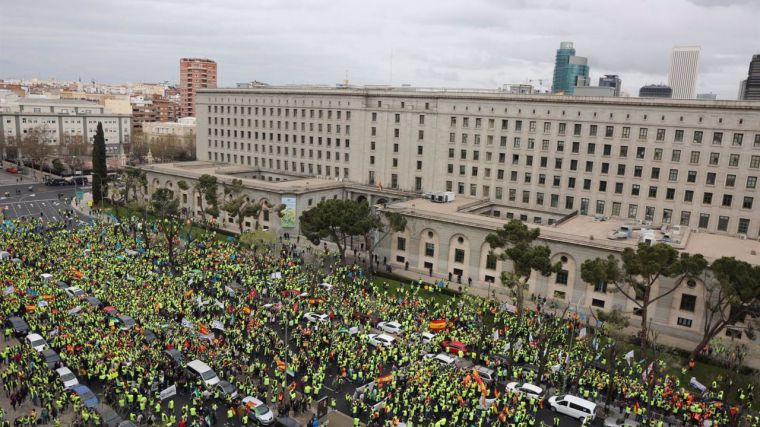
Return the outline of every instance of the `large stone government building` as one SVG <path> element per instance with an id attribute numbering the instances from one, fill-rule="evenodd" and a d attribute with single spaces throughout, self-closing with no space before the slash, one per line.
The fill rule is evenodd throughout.
<path id="1" fill-rule="evenodd" d="M 586 284 L 579 275 L 582 261 L 618 253 L 643 241 L 664 241 L 683 251 L 704 254 L 709 260 L 727 255 L 760 265 L 760 215 L 757 208 L 757 180 L 760 175 L 760 102 L 514 95 L 493 91 L 374 87 L 292 87 L 199 90 L 197 96 L 197 163 L 148 166 L 149 184 L 177 189 L 177 180 L 194 180 L 204 173 L 216 174 L 223 183 L 241 177 L 251 199 L 265 201 L 268 206 L 284 203 L 298 215 L 326 198 L 365 199 L 381 210 L 399 212 L 408 219 L 406 231 L 385 236 L 379 247 L 379 255 L 395 267 L 446 278 L 482 289 L 499 288 L 499 271 L 510 268 L 492 255 L 484 237 L 513 217 L 541 227 L 542 239 L 564 268 L 558 275 L 531 278 L 530 291 L 571 305 L 582 314 L 594 309 L 619 309 L 636 317 L 635 305 L 602 284 Z M 705 278 L 693 278 L 666 298 L 660 299 L 650 313 L 652 327 L 664 332 L 677 345 L 689 347 L 700 334 L 704 320 Z M 277 232 L 297 233 L 298 221 L 286 224 L 265 209 L 258 219 L 245 220 L 246 230 L 257 224 Z M 429 194 L 451 191 L 456 200 L 446 203 L 432 203 Z M 182 194 L 183 207 L 198 211 L 197 194 Z M 220 221 L 234 231 L 233 221 L 222 214 Z M 740 329 L 731 328 L 727 334 L 742 335 Z M 664 279 L 658 286 L 673 286 Z"/>

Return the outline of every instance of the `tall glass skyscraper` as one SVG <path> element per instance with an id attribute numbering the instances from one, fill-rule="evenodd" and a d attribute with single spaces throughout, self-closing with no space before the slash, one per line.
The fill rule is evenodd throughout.
<path id="1" fill-rule="evenodd" d="M 560 48 L 557 50 L 552 85 L 552 93 L 563 93 L 567 95 L 573 95 L 576 86 L 589 86 L 589 67 L 587 63 L 587 58 L 583 57 L 575 56 L 575 50 L 572 42 L 561 42 Z"/>

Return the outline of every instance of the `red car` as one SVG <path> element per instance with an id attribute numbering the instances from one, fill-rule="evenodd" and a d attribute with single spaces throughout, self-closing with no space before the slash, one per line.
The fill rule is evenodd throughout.
<path id="1" fill-rule="evenodd" d="M 458 355 L 460 351 L 464 354 L 468 354 L 469 350 L 465 344 L 459 341 L 444 340 L 441 345 L 445 350 L 445 351 L 455 355 Z"/>
<path id="2" fill-rule="evenodd" d="M 15 167 L 9 167 L 4 170 L 9 173 L 16 174 L 18 173 L 18 169 Z"/>

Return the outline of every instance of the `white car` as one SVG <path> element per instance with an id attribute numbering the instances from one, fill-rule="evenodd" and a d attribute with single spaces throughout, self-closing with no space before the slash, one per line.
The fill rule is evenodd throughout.
<path id="1" fill-rule="evenodd" d="M 242 399 L 242 407 L 249 413 L 253 413 L 257 421 L 262 425 L 269 425 L 274 423 L 274 416 L 271 410 L 260 400 L 252 396 L 248 396 Z"/>
<path id="2" fill-rule="evenodd" d="M 395 341 L 395 337 L 385 334 L 369 334 L 368 336 L 369 340 L 369 344 L 374 347 L 389 347 L 393 345 Z"/>
<path id="3" fill-rule="evenodd" d="M 432 359 L 441 364 L 446 366 L 453 365 L 457 360 L 457 358 L 448 354 L 444 353 L 440 353 L 435 355 L 431 354 L 427 354 L 422 357 L 428 359 Z"/>
<path id="4" fill-rule="evenodd" d="M 519 394 L 523 394 L 529 397 L 534 398 L 540 399 L 544 394 L 544 390 L 539 387 L 529 383 L 525 383 L 521 384 L 517 382 L 511 382 L 506 385 L 506 389 Z"/>
<path id="5" fill-rule="evenodd" d="M 33 333 L 26 336 L 26 340 L 30 343 L 31 347 L 35 349 L 37 352 L 41 352 L 49 347 L 44 338 L 38 334 Z"/>
<path id="6" fill-rule="evenodd" d="M 304 313 L 304 317 L 307 321 L 312 322 L 327 322 L 329 319 L 328 315 L 311 312 Z"/>
<path id="7" fill-rule="evenodd" d="M 429 332 L 423 332 L 419 334 L 419 335 L 421 339 L 424 344 L 428 344 L 432 342 L 434 340 L 435 336 L 435 335 Z"/>
<path id="8" fill-rule="evenodd" d="M 594 421 L 596 414 L 596 403 L 571 395 L 563 395 L 550 397 L 548 401 L 551 410 L 555 412 L 561 413 L 569 416 L 575 418 L 580 421 L 586 419 L 590 421 Z"/>
<path id="9" fill-rule="evenodd" d="M 55 371 L 58 373 L 59 377 L 63 383 L 65 389 L 69 389 L 79 384 L 78 380 L 74 374 L 72 373 L 70 369 L 64 366 L 64 367 L 59 368 Z"/>
<path id="10" fill-rule="evenodd" d="M 333 289 L 333 285 L 330 284 L 325 282 L 323 282 L 318 285 L 318 286 L 328 291 L 329 291 Z"/>
<path id="11" fill-rule="evenodd" d="M 72 286 L 65 289 L 66 294 L 71 297 L 76 297 L 80 299 L 86 297 L 86 293 L 78 287 L 74 286 Z"/>
<path id="12" fill-rule="evenodd" d="M 391 322 L 382 322 L 378 323 L 377 328 L 387 333 L 396 334 L 400 334 L 403 332 L 401 324 L 392 320 Z"/>
<path id="13" fill-rule="evenodd" d="M 216 373 L 205 363 L 199 360 L 193 360 L 187 364 L 187 368 L 195 375 L 202 379 L 206 386 L 213 386 L 220 382 L 220 380 Z"/>

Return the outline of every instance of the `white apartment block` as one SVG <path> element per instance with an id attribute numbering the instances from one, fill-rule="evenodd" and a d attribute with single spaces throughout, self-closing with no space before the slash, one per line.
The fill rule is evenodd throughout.
<path id="1" fill-rule="evenodd" d="M 118 154 L 120 145 L 129 141 L 131 125 L 131 115 L 112 113 L 102 105 L 86 101 L 53 99 L 33 99 L 21 98 L 13 102 L 5 103 L 0 110 L 0 132 L 7 140 L 12 141 L 22 138 L 33 129 L 41 129 L 45 134 L 45 143 L 56 146 L 60 149 L 70 143 L 74 143 L 83 140 L 93 144 L 98 122 L 102 123 L 104 132 L 107 154 Z"/>
<path id="2" fill-rule="evenodd" d="M 580 215 L 601 216 L 661 225 L 678 225 L 698 231 L 757 238 L 760 231 L 757 183 L 760 172 L 760 104 L 751 102 L 618 98 L 585 98 L 550 96 L 517 96 L 495 91 L 416 90 L 411 88 L 348 88 L 274 87 L 269 88 L 200 90 L 198 96 L 197 159 L 251 167 L 298 176 L 317 176 L 416 192 L 452 191 L 462 196 L 480 198 L 532 210 L 577 210 Z"/>
<path id="3" fill-rule="evenodd" d="M 668 77 L 668 85 L 673 89 L 672 96 L 673 99 L 694 99 L 696 94 L 696 82 L 698 74 L 698 68 L 700 49 L 697 45 L 692 47 L 675 47 L 672 49 Z"/>

